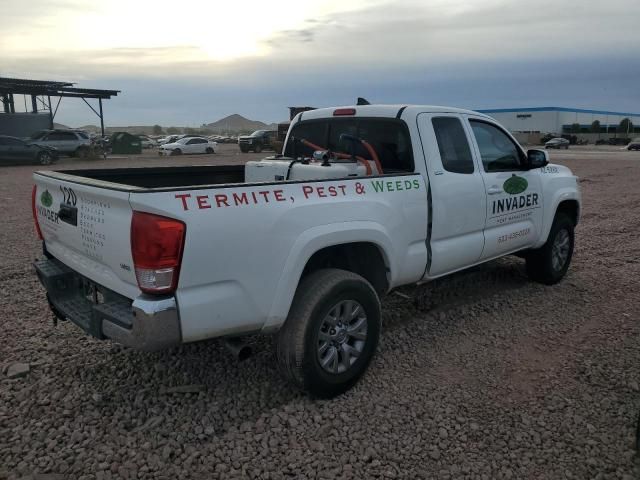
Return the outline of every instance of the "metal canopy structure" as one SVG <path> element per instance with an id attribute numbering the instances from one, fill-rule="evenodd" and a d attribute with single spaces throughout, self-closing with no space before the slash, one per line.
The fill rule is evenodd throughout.
<path id="1" fill-rule="evenodd" d="M 15 95 L 25 95 L 25 111 L 26 109 L 26 96 L 31 96 L 31 112 L 36 114 L 40 110 L 49 112 L 50 120 L 50 128 L 53 128 L 53 122 L 62 98 L 81 98 L 100 119 L 102 136 L 104 136 L 104 119 L 102 101 L 118 95 L 119 90 L 90 89 L 74 87 L 75 83 L 54 81 L 46 81 L 0 77 L 0 93 L 5 113 L 15 113 Z M 89 103 L 86 99 L 98 99 L 98 111 Z M 56 106 L 52 109 L 51 97 L 59 97 Z"/>

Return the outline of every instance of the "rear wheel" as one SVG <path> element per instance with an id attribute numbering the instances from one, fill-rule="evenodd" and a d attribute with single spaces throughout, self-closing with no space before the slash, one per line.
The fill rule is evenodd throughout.
<path id="1" fill-rule="evenodd" d="M 213 154 L 214 152 L 213 148 L 209 147 L 207 147 L 206 152 L 208 154 Z"/>
<path id="2" fill-rule="evenodd" d="M 566 273 L 569 267 L 572 257 L 574 246 L 574 225 L 570 218 L 562 213 L 557 213 L 551 228 L 549 235 L 545 244 L 539 249 L 529 252 L 526 257 L 526 267 L 528 276 L 533 280 L 544 284 L 551 285 L 560 281 Z"/>
<path id="3" fill-rule="evenodd" d="M 277 338 L 277 357 L 282 371 L 291 381 L 315 397 L 330 398 L 345 392 L 354 385 L 366 370 L 376 350 L 381 327 L 380 302 L 374 289 L 364 278 L 351 272 L 335 269 L 323 269 L 310 274 L 301 281 L 294 298 L 289 315 Z"/>
<path id="4" fill-rule="evenodd" d="M 254 149 L 255 153 L 260 153 L 262 150 L 262 145 L 258 144 L 254 146 Z"/>
<path id="5" fill-rule="evenodd" d="M 52 163 L 53 159 L 50 153 L 45 151 L 43 151 L 38 154 L 37 160 L 39 164 L 44 165 L 48 165 Z"/>
<path id="6" fill-rule="evenodd" d="M 76 149 L 74 156 L 75 156 L 80 159 L 87 159 L 89 155 L 88 154 L 88 149 L 85 147 L 80 147 Z"/>

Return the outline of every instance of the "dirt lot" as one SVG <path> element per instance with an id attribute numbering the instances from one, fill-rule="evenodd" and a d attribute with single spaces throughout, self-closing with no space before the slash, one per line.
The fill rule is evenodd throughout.
<path id="1" fill-rule="evenodd" d="M 533 479 L 640 478 L 640 465 L 633 451 L 634 427 L 640 407 L 640 236 L 640 154 L 607 147 L 600 149 L 577 148 L 552 154 L 554 161 L 569 166 L 581 177 L 584 205 L 573 264 L 565 281 L 551 288 L 527 282 L 521 260 L 510 257 L 429 285 L 404 289 L 384 299 L 384 326 L 379 352 L 364 379 L 350 393 L 332 401 L 311 401 L 289 386 L 278 374 L 268 339 L 254 339 L 255 356 L 238 365 L 217 341 L 194 344 L 158 354 L 139 353 L 90 338 L 67 321 L 54 328 L 44 295 L 29 264 L 39 253 L 30 212 L 31 174 L 35 167 L 0 168 L 1 227 L 0 232 L 0 435 L 0 478 L 434 478 Z M 153 155 L 81 163 L 65 159 L 58 168 L 79 167 L 240 162 L 263 155 L 236 155 L 236 146 L 224 146 L 221 155 L 159 159 Z M 7 367 L 18 362 L 29 363 L 29 372 L 21 378 L 7 378 Z"/>

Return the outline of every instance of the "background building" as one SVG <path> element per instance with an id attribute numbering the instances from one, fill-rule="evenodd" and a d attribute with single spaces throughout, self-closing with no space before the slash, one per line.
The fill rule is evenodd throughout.
<path id="1" fill-rule="evenodd" d="M 632 113 L 553 107 L 488 109 L 478 111 L 492 117 L 514 133 L 544 134 L 549 133 L 558 135 L 565 134 L 588 134 L 598 136 L 599 138 L 632 136 L 640 132 L 640 113 Z M 625 122 L 621 131 L 621 123 L 624 119 L 628 119 L 630 123 Z"/>

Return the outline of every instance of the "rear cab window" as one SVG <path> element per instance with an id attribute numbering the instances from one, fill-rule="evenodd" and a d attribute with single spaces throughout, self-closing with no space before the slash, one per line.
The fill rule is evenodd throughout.
<path id="1" fill-rule="evenodd" d="M 383 173 L 414 172 L 414 163 L 412 147 L 408 128 L 403 120 L 389 118 L 353 117 L 349 118 L 328 118 L 308 120 L 297 123 L 290 132 L 284 151 L 284 155 L 295 158 L 313 156 L 314 149 L 301 142 L 305 140 L 330 151 L 353 154 L 370 160 L 370 155 L 362 145 L 347 141 L 340 141 L 340 135 L 347 134 L 362 139 L 369 143 L 377 153 L 383 168 Z"/>

